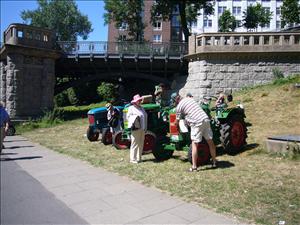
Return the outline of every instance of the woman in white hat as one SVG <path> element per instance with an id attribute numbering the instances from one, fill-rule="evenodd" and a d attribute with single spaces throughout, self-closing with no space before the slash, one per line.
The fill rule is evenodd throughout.
<path id="1" fill-rule="evenodd" d="M 133 97 L 133 99 L 131 102 L 132 105 L 128 108 L 128 115 L 127 113 L 128 121 L 128 127 L 131 128 L 131 137 L 130 158 L 130 162 L 133 163 L 137 163 L 141 162 L 141 159 L 144 145 L 145 133 L 147 129 L 147 114 L 143 107 L 141 105 L 143 98 L 138 94 Z"/>

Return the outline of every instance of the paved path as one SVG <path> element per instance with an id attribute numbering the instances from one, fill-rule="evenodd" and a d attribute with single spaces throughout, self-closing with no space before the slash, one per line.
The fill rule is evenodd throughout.
<path id="1" fill-rule="evenodd" d="M 172 197 L 153 188 L 146 187 L 125 177 L 121 177 L 115 174 L 100 168 L 95 168 L 86 163 L 55 152 L 36 144 L 31 143 L 24 138 L 19 136 L 7 137 L 5 143 L 6 148 L 1 156 L 1 168 L 6 163 L 16 163 L 20 170 L 25 172 L 28 179 L 34 179 L 37 183 L 40 189 L 44 189 L 49 192 L 48 196 L 65 211 L 72 210 L 69 224 L 73 223 L 73 219 L 78 219 L 77 223 L 80 224 L 87 222 L 89 224 L 241 224 L 237 220 L 220 215 L 191 203 L 186 203 L 179 199 Z M 22 202 L 15 201 L 10 203 L 5 202 L 6 205 L 13 204 L 22 204 Z M 7 178 L 2 182 L 13 182 Z M 21 212 L 18 216 L 25 216 Z M 64 223 L 63 219 L 57 223 Z M 1 183 L 1 188 L 6 185 Z M 34 223 L 38 225 L 38 220 Z M 14 188 L 10 191 L 16 191 Z M 72 215 L 73 212 L 78 215 Z M 52 220 L 51 224 L 55 224 Z M 30 220 L 29 223 L 33 224 Z"/>

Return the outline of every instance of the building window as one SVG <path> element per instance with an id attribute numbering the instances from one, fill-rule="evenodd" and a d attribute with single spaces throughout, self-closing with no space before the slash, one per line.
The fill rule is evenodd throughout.
<path id="1" fill-rule="evenodd" d="M 270 0 L 262 0 L 262 2 L 270 2 Z"/>
<path id="2" fill-rule="evenodd" d="M 270 28 L 270 23 L 263 25 L 262 28 Z"/>
<path id="3" fill-rule="evenodd" d="M 127 30 L 128 28 L 128 24 L 126 22 L 122 22 L 119 28 L 119 30 Z"/>
<path id="4" fill-rule="evenodd" d="M 212 20 L 204 20 L 204 27 L 212 27 Z"/>
<path id="5" fill-rule="evenodd" d="M 153 30 L 162 30 L 162 22 L 160 21 L 156 21 L 158 22 L 155 22 L 153 26 Z"/>
<path id="6" fill-rule="evenodd" d="M 19 38 L 23 38 L 23 36 L 24 34 L 22 30 L 18 30 L 17 33 L 17 37 Z"/>
<path id="7" fill-rule="evenodd" d="M 233 12 L 232 10 L 233 15 L 240 15 L 241 13 L 241 7 L 233 7 Z"/>
<path id="8" fill-rule="evenodd" d="M 161 35 L 153 35 L 153 42 L 158 43 L 158 42 L 162 42 L 162 38 Z"/>
<path id="9" fill-rule="evenodd" d="M 281 21 L 276 21 L 276 29 L 281 29 Z"/>
<path id="10" fill-rule="evenodd" d="M 278 7 L 276 9 L 276 15 L 280 15 L 281 13 L 281 9 L 282 8 Z"/>
<path id="11" fill-rule="evenodd" d="M 222 13 L 226 10 L 226 6 L 219 6 L 218 9 L 218 14 L 224 14 Z"/>
<path id="12" fill-rule="evenodd" d="M 270 7 L 263 7 L 264 11 L 268 13 L 270 13 Z"/>
<path id="13" fill-rule="evenodd" d="M 241 2 L 241 0 L 232 0 L 235 2 Z"/>
<path id="14" fill-rule="evenodd" d="M 126 35 L 119 35 L 119 36 L 118 40 L 121 41 L 126 41 Z"/>

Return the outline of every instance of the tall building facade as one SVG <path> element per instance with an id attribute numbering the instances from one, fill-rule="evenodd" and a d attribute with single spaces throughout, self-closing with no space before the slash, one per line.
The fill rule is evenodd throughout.
<path id="1" fill-rule="evenodd" d="M 268 11 L 272 12 L 272 18 L 269 24 L 263 27 L 258 27 L 256 31 L 260 32 L 269 31 L 277 31 L 281 29 L 281 11 L 280 9 L 284 0 L 216 0 L 214 7 L 214 15 L 205 15 L 203 9 L 199 12 L 202 14 L 198 17 L 197 22 L 192 25 L 191 29 L 192 33 L 201 33 L 218 32 L 219 26 L 218 20 L 225 10 L 229 10 L 236 19 L 238 25 L 235 31 L 238 32 L 245 32 L 248 30 L 242 26 L 243 12 L 246 11 L 248 6 L 253 5 L 259 3 Z"/>
<path id="2" fill-rule="evenodd" d="M 182 42 L 182 32 L 180 23 L 179 18 L 179 12 L 178 8 L 174 9 L 171 20 L 169 21 L 158 20 L 153 26 L 151 20 L 151 8 L 155 1 L 153 0 L 144 0 L 144 8 L 142 14 L 143 21 L 145 25 L 145 28 L 143 33 L 143 37 L 145 41 L 157 43 L 168 42 Z M 124 22 L 120 27 L 116 28 L 114 21 L 108 25 L 108 41 L 116 41 L 120 40 L 123 41 L 128 40 L 131 38 L 128 33 L 128 25 Z"/>

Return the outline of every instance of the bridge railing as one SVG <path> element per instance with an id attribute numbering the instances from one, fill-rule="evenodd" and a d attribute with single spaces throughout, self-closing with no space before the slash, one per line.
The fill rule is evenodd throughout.
<path id="1" fill-rule="evenodd" d="M 78 42 L 57 42 L 58 45 L 63 52 L 68 55 L 85 54 L 121 55 L 136 56 L 182 56 L 188 53 L 188 47 L 187 43 L 166 43 L 136 42 L 108 42 L 96 41 L 94 42 L 80 41 Z"/>
<path id="2" fill-rule="evenodd" d="M 237 52 L 291 52 L 300 51 L 300 32 L 267 32 L 249 33 L 242 32 L 244 33 L 207 33 L 199 35 L 194 35 L 190 36 L 189 41 L 189 55 L 198 53 Z"/>

